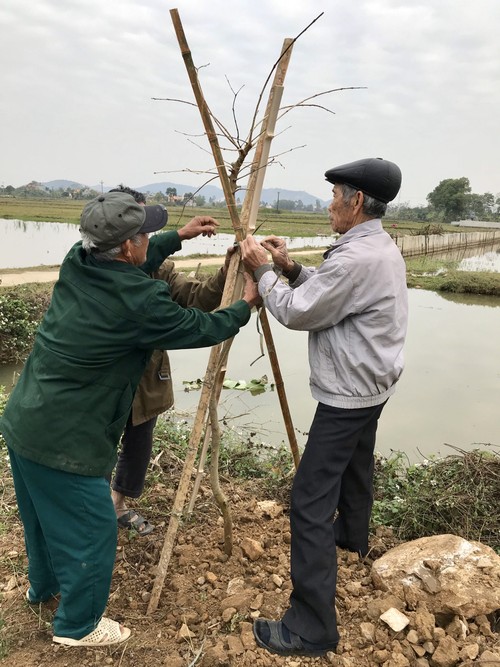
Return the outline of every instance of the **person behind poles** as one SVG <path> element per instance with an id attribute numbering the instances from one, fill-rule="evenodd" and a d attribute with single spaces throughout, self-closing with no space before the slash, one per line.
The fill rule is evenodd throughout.
<path id="1" fill-rule="evenodd" d="M 378 158 L 370 158 L 339 166 L 325 172 L 326 179 L 333 184 L 333 200 L 328 209 L 332 230 L 341 235 L 327 251 L 319 268 L 306 268 L 290 259 L 284 241 L 274 236 L 268 237 L 260 247 L 252 236 L 241 243 L 243 262 L 253 271 L 266 307 L 286 328 L 309 331 L 310 389 L 318 404 L 291 493 L 291 576 L 293 588 L 288 609 L 280 621 L 257 619 L 253 626 L 258 645 L 275 654 L 319 656 L 336 649 L 339 640 L 334 605 L 337 571 L 336 546 L 366 556 L 373 495 L 374 446 L 378 419 L 403 370 L 403 353 L 408 313 L 405 264 L 397 247 L 380 223 L 388 202 L 396 197 L 401 183 L 401 171 L 394 163 Z M 270 252 L 275 265 L 288 280 L 288 285 L 274 274 L 264 249 Z"/>
<path id="2" fill-rule="evenodd" d="M 154 526 L 135 509 L 128 508 L 126 498 L 138 499 L 144 489 L 145 479 L 153 445 L 153 433 L 158 415 L 172 407 L 174 403 L 174 399 L 169 358 L 166 350 L 155 350 L 138 386 L 121 441 L 121 445 L 112 485 L 112 497 L 119 527 L 136 530 L 141 537 L 153 532 Z M 226 262 L 217 274 L 201 281 L 176 271 L 174 262 L 167 258 L 152 275 L 153 278 L 164 281 L 169 284 L 171 298 L 184 308 L 195 307 L 208 312 L 219 306 L 224 288 L 226 273 L 234 246 L 226 254 Z M 115 191 L 128 192 L 139 204 L 146 205 L 146 199 L 144 194 L 121 184 Z"/>
<path id="3" fill-rule="evenodd" d="M 115 466 L 118 443 L 129 415 L 135 391 L 153 349 L 182 349 L 215 345 L 236 334 L 250 318 L 251 306 L 261 302 L 252 279 L 247 275 L 243 299 L 213 314 L 184 308 L 173 302 L 168 285 L 147 275 L 159 268 L 165 258 L 181 248 L 181 241 L 203 234 L 211 236 L 219 223 L 209 217 L 197 216 L 180 229 L 147 237 L 164 226 L 168 217 L 163 206 L 139 206 L 129 194 L 116 192 L 101 195 L 84 206 L 80 223 L 82 239 L 70 249 L 62 264 L 49 307 L 38 330 L 32 351 L 0 419 L 0 430 L 7 444 L 18 505 L 24 527 L 28 564 L 28 602 L 40 603 L 60 593 L 60 601 L 53 620 L 54 642 L 71 646 L 99 646 L 123 642 L 131 631 L 103 615 L 107 603 L 116 551 L 117 523 L 107 478 Z"/>

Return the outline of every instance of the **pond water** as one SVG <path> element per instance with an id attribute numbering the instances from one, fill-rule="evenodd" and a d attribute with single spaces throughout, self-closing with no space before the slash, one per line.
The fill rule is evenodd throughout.
<path id="1" fill-rule="evenodd" d="M 468 450 L 490 444 L 500 448 L 500 298 L 453 294 L 446 298 L 433 292 L 413 289 L 410 293 L 410 322 L 405 353 L 406 367 L 395 394 L 389 401 L 379 423 L 377 449 L 386 456 L 393 450 L 405 452 L 411 462 L 433 455 L 445 455 L 455 452 L 448 445 Z M 308 392 L 307 333 L 287 330 L 269 316 L 292 417 L 300 448 L 304 445 L 316 405 Z M 237 390 L 223 390 L 218 415 L 224 419 L 228 427 L 247 434 L 257 432 L 262 441 L 275 445 L 287 440 L 276 391 L 255 396 Z M 251 321 L 235 339 L 229 357 L 226 378 L 245 381 L 265 375 L 272 381 L 271 366 L 267 355 L 249 366 L 260 354 L 259 335 L 254 314 Z M 177 412 L 189 414 L 196 410 L 200 395 L 198 391 L 185 392 L 183 382 L 203 378 L 209 355 L 209 349 L 174 351 L 170 352 Z M 0 384 L 11 385 L 14 366 L 0 366 Z"/>
<path id="2" fill-rule="evenodd" d="M 71 246 L 81 238 L 77 225 L 62 223 L 40 222 L 28 222 L 17 220 L 0 219 L 0 269 L 21 268 L 59 265 Z M 234 240 L 234 235 L 221 233 L 209 239 L 202 237 L 185 242 L 182 249 L 176 253 L 176 258 L 196 254 L 223 255 Z M 331 238 L 326 236 L 298 237 L 287 240 L 288 247 L 293 248 L 311 247 L 316 248 L 324 248 L 331 242 Z M 259 240 L 264 236 L 255 236 Z"/>
<path id="3" fill-rule="evenodd" d="M 500 250 L 495 251 L 489 251 L 479 256 L 465 257 L 458 266 L 458 270 L 471 271 L 500 272 Z"/>

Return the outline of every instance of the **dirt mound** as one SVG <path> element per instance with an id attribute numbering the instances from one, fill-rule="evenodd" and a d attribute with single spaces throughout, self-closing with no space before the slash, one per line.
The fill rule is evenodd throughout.
<path id="1" fill-rule="evenodd" d="M 478 656 L 495 657 L 500 638 L 494 632 L 494 618 L 465 623 L 454 636 L 448 628 L 453 619 L 438 619 L 426 639 L 418 635 L 418 619 L 413 611 L 404 609 L 400 600 L 374 589 L 370 572 L 372 560 L 396 544 L 390 531 L 382 530 L 372 540 L 372 552 L 361 562 L 355 554 L 339 550 L 339 571 L 337 604 L 341 642 L 337 653 L 321 659 L 275 657 L 256 647 L 250 624 L 258 616 L 278 619 L 286 608 L 290 591 L 289 568 L 289 526 L 287 512 L 263 512 L 257 501 L 263 500 L 255 481 L 250 484 L 225 479 L 224 488 L 232 503 L 235 545 L 233 554 L 229 559 L 222 551 L 223 528 L 210 490 L 203 488 L 191 519 L 185 521 L 180 531 L 158 609 L 152 616 L 146 614 L 175 488 L 175 480 L 170 474 L 170 483 L 155 481 L 148 490 L 147 499 L 150 506 L 140 508 L 156 525 L 156 530 L 146 538 L 120 530 L 116 564 L 107 614 L 132 628 L 132 636 L 125 646 L 96 649 L 66 648 L 52 644 L 50 624 L 55 604 L 31 606 L 24 601 L 27 584 L 22 528 L 14 513 L 7 519 L 0 540 L 0 582 L 3 625 L 0 631 L 1 664 L 16 667 L 115 665 L 119 667 L 191 667 L 236 666 L 269 667 L 275 665 L 333 664 L 339 667 L 365 667 L 446 666 L 482 664 Z M 379 617 L 390 607 L 399 607 L 411 621 L 401 632 L 394 632 Z M 444 652 L 448 661 L 441 661 L 439 648 L 444 639 L 453 641 L 453 646 Z M 12 490 L 5 488 L 2 505 L 13 507 Z M 456 661 L 449 662 L 450 651 L 456 653 Z"/>

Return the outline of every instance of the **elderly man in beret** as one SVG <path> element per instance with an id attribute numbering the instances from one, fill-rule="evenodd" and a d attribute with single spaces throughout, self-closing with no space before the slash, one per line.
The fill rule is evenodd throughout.
<path id="1" fill-rule="evenodd" d="M 150 278 L 166 257 L 180 249 L 182 240 L 215 233 L 218 224 L 212 217 L 195 217 L 179 230 L 155 235 L 149 239 L 149 233 L 160 230 L 168 221 L 162 206 L 140 206 L 129 193 L 109 192 L 89 202 L 82 211 L 80 231 L 83 239 L 72 247 L 63 262 L 50 305 L 39 328 L 31 354 L 5 408 L 0 427 L 8 447 L 19 510 L 23 522 L 29 564 L 27 602 L 39 604 L 60 593 L 60 602 L 53 622 L 54 642 L 70 646 L 103 646 L 127 640 L 131 630 L 102 615 L 108 599 L 116 549 L 117 529 L 116 516 L 107 479 L 115 464 L 119 439 L 131 410 L 134 393 L 153 349 L 182 349 L 215 345 L 235 335 L 249 319 L 252 306 L 261 302 L 256 287 L 248 275 L 242 299 L 214 314 L 180 306 L 172 300 L 168 283 Z"/>
<path id="2" fill-rule="evenodd" d="M 373 494 L 374 445 L 378 420 L 403 370 L 403 348 L 407 326 L 407 297 L 405 264 L 397 247 L 380 223 L 388 202 L 395 198 L 400 188 L 401 172 L 395 163 L 378 158 L 370 158 L 339 166 L 326 172 L 326 179 L 333 184 L 333 200 L 328 209 L 332 230 L 341 235 L 327 251 L 319 268 L 307 268 L 291 260 L 283 240 L 273 236 L 259 244 L 250 236 L 240 245 L 246 267 L 253 271 L 266 307 L 280 323 L 291 329 L 309 331 L 310 391 L 318 403 L 304 452 L 293 484 L 291 500 L 291 575 L 293 588 L 288 609 L 280 621 L 257 619 L 254 624 L 254 634 L 259 645 L 276 654 L 318 656 L 335 649 L 339 640 L 335 612 L 336 577 L 337 573 L 336 546 L 366 556 Z M 287 279 L 287 283 L 277 278 L 273 268 Z M 274 267 L 268 263 L 266 250 L 271 254 Z"/>

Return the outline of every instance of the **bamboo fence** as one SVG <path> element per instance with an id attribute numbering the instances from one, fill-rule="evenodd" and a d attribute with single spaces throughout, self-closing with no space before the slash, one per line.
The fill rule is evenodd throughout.
<path id="1" fill-rule="evenodd" d="M 500 231 L 494 231 L 490 232 L 479 232 L 455 233 L 439 235 L 398 236 L 394 239 L 404 257 L 416 257 L 425 255 L 442 254 L 453 254 L 459 251 L 473 250 L 479 248 L 483 249 L 491 246 L 492 251 L 496 249 L 500 243 Z"/>

